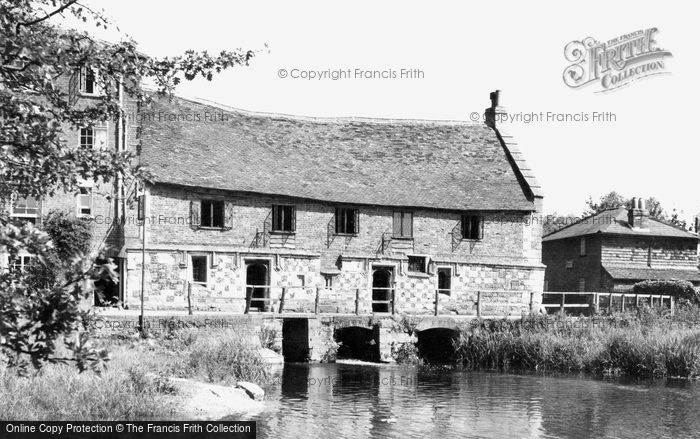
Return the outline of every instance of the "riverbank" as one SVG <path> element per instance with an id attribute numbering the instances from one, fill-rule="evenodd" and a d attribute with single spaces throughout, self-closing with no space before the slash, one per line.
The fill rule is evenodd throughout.
<path id="1" fill-rule="evenodd" d="M 689 307 L 681 310 L 673 317 L 646 308 L 637 312 L 590 318 L 576 319 L 559 316 L 532 317 L 519 321 L 497 321 L 481 322 L 463 330 L 455 344 L 455 362 L 468 370 L 491 370 L 508 371 L 527 370 L 545 372 L 583 372 L 595 374 L 607 374 L 649 378 L 672 377 L 695 379 L 700 377 L 700 312 L 697 307 Z"/>
<path id="2" fill-rule="evenodd" d="M 269 361 L 262 358 L 259 347 L 239 341 L 230 330 L 210 331 L 186 329 L 171 332 L 164 338 L 140 340 L 96 340 L 110 351 L 110 360 L 99 374 L 91 371 L 81 373 L 71 364 L 51 364 L 27 377 L 19 377 L 12 369 L 0 367 L 0 413 L 3 419 L 46 420 L 66 419 L 93 420 L 177 419 L 183 417 L 190 419 L 216 419 L 233 414 L 255 414 L 264 408 L 264 402 L 252 398 L 242 389 L 235 388 L 236 382 L 245 381 L 263 385 L 271 380 Z"/>

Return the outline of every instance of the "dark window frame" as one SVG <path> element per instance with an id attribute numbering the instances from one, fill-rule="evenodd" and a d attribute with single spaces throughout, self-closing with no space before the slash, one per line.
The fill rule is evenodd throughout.
<path id="1" fill-rule="evenodd" d="M 352 207 L 336 207 L 335 212 L 335 235 L 355 236 L 359 234 L 359 209 Z"/>
<path id="2" fill-rule="evenodd" d="M 208 257 L 205 255 L 191 255 L 192 282 L 199 284 L 207 284 L 209 279 L 209 270 Z M 204 280 L 201 280 L 202 276 Z"/>
<path id="3" fill-rule="evenodd" d="M 203 199 L 200 203 L 200 227 L 207 229 L 223 229 L 226 221 L 225 204 L 224 200 L 210 199 Z"/>
<path id="4" fill-rule="evenodd" d="M 407 210 L 394 210 L 392 218 L 392 234 L 393 238 L 400 239 L 413 239 L 414 219 L 414 212 Z M 410 215 L 410 222 L 407 222 L 406 217 Z M 410 229 L 406 234 L 407 223 Z M 398 223 L 397 220 L 397 215 L 398 217 Z M 398 232 L 397 229 L 397 224 L 398 226 Z"/>
<path id="5" fill-rule="evenodd" d="M 437 267 L 436 271 L 437 281 L 437 286 L 439 294 L 444 294 L 451 297 L 452 287 L 452 267 Z M 440 273 L 446 273 L 447 279 L 447 288 L 440 284 Z"/>
<path id="6" fill-rule="evenodd" d="M 465 213 L 461 215 L 461 239 L 464 240 L 476 241 L 484 239 L 484 216 L 474 213 Z"/>
<path id="7" fill-rule="evenodd" d="M 294 234 L 296 231 L 296 206 L 291 204 L 272 204 L 272 232 L 279 234 Z"/>
<path id="8" fill-rule="evenodd" d="M 409 273 L 413 273 L 428 274 L 428 259 L 426 256 L 418 255 L 407 255 L 408 259 L 407 270 Z M 415 261 L 420 260 L 419 264 L 417 268 L 413 262 L 417 262 Z"/>

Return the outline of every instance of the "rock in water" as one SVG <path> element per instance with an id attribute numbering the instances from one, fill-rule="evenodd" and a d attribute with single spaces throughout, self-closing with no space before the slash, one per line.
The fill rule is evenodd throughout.
<path id="1" fill-rule="evenodd" d="M 236 387 L 244 390 L 248 395 L 248 396 L 254 400 L 259 401 L 263 400 L 265 393 L 263 389 L 255 383 L 238 381 Z"/>

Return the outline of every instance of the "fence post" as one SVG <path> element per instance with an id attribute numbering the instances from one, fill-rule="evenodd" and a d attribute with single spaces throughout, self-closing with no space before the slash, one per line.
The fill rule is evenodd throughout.
<path id="1" fill-rule="evenodd" d="M 566 294 L 562 293 L 561 296 L 560 312 L 564 313 L 565 307 L 565 300 Z"/>
<path id="2" fill-rule="evenodd" d="M 319 309 L 320 291 L 320 287 L 316 287 L 316 293 L 315 302 L 314 313 L 317 314 L 319 313 Z"/>
<path id="3" fill-rule="evenodd" d="M 534 302 L 533 304 L 534 296 L 534 292 L 531 291 L 530 293 L 529 308 L 530 313 L 533 313 L 534 309 Z"/>
<path id="4" fill-rule="evenodd" d="M 439 312 L 439 289 L 436 289 L 435 292 L 434 312 L 434 316 L 438 316 Z"/>
<path id="5" fill-rule="evenodd" d="M 481 291 L 477 291 L 477 317 L 480 318 L 482 313 L 481 310 Z"/>
<path id="6" fill-rule="evenodd" d="M 396 308 L 395 304 L 396 300 L 396 296 L 395 292 L 396 290 L 395 284 L 393 284 L 391 290 L 391 311 L 392 315 L 395 314 L 395 310 Z"/>
<path id="7" fill-rule="evenodd" d="M 635 294 L 635 309 L 638 309 L 639 307 L 639 294 Z"/>
<path id="8" fill-rule="evenodd" d="M 670 296 L 670 312 L 672 316 L 674 315 L 675 311 L 674 297 L 672 296 Z"/>
<path id="9" fill-rule="evenodd" d="M 188 281 L 187 302 L 188 300 L 188 315 L 192 315 L 193 314 L 192 309 L 191 300 L 192 286 L 191 282 Z"/>
<path id="10" fill-rule="evenodd" d="M 621 299 L 621 312 L 624 312 L 625 310 L 625 294 L 622 294 Z"/>
<path id="11" fill-rule="evenodd" d="M 248 314 L 249 313 L 252 295 L 252 288 L 247 286 L 246 287 L 246 303 L 245 307 L 244 314 Z"/>
<path id="12" fill-rule="evenodd" d="M 598 293 L 594 293 L 594 305 L 595 313 L 598 314 L 599 312 L 599 300 L 600 296 Z"/>
<path id="13" fill-rule="evenodd" d="M 359 315 L 359 305 L 360 289 L 358 288 L 356 288 L 355 297 L 355 315 Z"/>
<path id="14" fill-rule="evenodd" d="M 278 312 L 280 315 L 283 311 L 286 293 L 286 287 L 282 287 L 282 291 L 279 305 Z"/>
<path id="15" fill-rule="evenodd" d="M 651 294 L 649 295 L 650 303 L 650 308 L 653 308 L 653 295 Z"/>
<path id="16" fill-rule="evenodd" d="M 613 296 L 612 292 L 610 293 L 609 294 L 609 307 L 608 312 L 611 313 L 613 312 Z"/>

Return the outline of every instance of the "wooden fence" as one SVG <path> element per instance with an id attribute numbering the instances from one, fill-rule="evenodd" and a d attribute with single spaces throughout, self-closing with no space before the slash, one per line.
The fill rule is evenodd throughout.
<path id="1" fill-rule="evenodd" d="M 671 314 L 675 313 L 675 302 L 673 297 L 669 295 L 639 294 L 630 293 L 588 292 L 543 292 L 543 305 L 546 309 L 557 308 L 561 311 L 568 309 L 591 309 L 598 313 L 602 308 L 611 311 L 617 308 L 623 312 L 633 305 L 636 310 L 643 303 L 647 304 L 651 307 L 657 306 L 663 308 L 667 301 Z M 573 298 L 574 296 L 578 299 L 582 298 L 586 298 L 586 303 L 574 302 L 566 302 L 567 297 Z M 615 306 L 615 298 L 619 298 L 619 306 Z M 548 299 L 555 299 L 556 303 L 547 303 Z"/>

